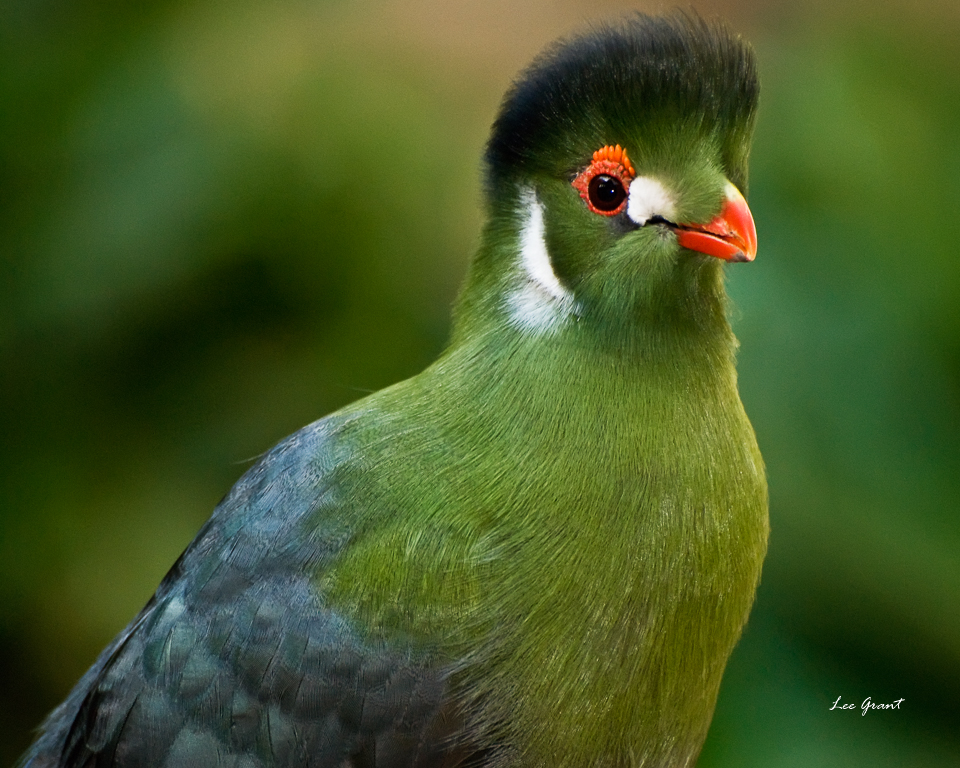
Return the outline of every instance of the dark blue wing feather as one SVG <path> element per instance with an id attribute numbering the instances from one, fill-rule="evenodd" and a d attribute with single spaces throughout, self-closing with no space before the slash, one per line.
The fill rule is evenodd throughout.
<path id="1" fill-rule="evenodd" d="M 432 667 L 406 648 L 367 645 L 345 618 L 324 604 L 311 579 L 349 543 L 353 531 L 343 515 L 322 515 L 337 524 L 316 525 L 324 506 L 337 507 L 337 470 L 345 450 L 336 439 L 340 422 L 330 417 L 307 427 L 278 445 L 242 477 L 164 579 L 150 603 L 104 652 L 44 726 L 42 736 L 23 760 L 26 768 L 186 767 L 340 766 L 438 766 L 459 764 L 471 751 L 456 741 L 457 726 L 443 670 Z"/>

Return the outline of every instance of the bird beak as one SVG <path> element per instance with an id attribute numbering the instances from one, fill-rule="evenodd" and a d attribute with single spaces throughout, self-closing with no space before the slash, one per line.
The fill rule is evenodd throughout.
<path id="1" fill-rule="evenodd" d="M 757 249 L 757 238 L 754 220 L 745 199 L 737 188 L 731 183 L 727 181 L 724 204 L 719 214 L 706 225 L 694 224 L 677 224 L 677 241 L 682 247 L 728 261 L 739 262 L 749 262 L 755 260 Z"/>

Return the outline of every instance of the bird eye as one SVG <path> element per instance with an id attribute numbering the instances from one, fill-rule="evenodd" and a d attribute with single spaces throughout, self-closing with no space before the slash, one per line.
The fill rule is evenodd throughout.
<path id="1" fill-rule="evenodd" d="M 635 174 L 625 150 L 617 145 L 604 147 L 593 153 L 593 160 L 590 165 L 577 175 L 571 185 L 577 189 L 591 211 L 604 216 L 613 216 L 622 212 L 625 208 L 629 185 Z"/>
<path id="2" fill-rule="evenodd" d="M 598 210 L 605 213 L 612 212 L 619 208 L 626 198 L 627 194 L 622 183 L 618 178 L 605 174 L 599 174 L 592 178 L 588 186 L 588 194 L 590 203 Z"/>

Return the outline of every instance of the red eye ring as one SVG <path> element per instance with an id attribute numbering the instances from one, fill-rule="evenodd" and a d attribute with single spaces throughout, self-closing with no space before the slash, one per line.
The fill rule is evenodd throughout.
<path id="1" fill-rule="evenodd" d="M 593 153 L 592 163 L 578 175 L 571 185 L 577 189 L 591 211 L 602 216 L 613 216 L 622 212 L 626 206 L 628 189 L 635 173 L 625 150 L 618 145 L 614 146 L 607 145 Z"/>

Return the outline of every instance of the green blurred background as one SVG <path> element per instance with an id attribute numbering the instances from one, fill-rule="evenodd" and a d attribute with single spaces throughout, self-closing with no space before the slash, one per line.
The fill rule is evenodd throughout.
<path id="1" fill-rule="evenodd" d="M 296 428 L 364 394 L 419 371 L 442 348 L 448 329 L 448 309 L 478 236 L 479 156 L 500 97 L 515 72 L 552 38 L 636 6 L 610 1 L 450 0 L 149 0 L 134 5 L 113 0 L 13 0 L 0 5 L 0 762 L 12 764 L 40 720 L 151 594 L 158 581 L 250 459 Z M 754 42 L 761 61 L 764 96 L 752 164 L 751 202 L 762 244 L 756 264 L 729 268 L 743 395 L 768 463 L 773 539 L 755 611 L 731 663 L 701 766 L 960 766 L 960 266 L 956 232 L 960 207 L 960 3 L 694 3 L 706 15 L 719 14 Z M 846 702 L 905 700 L 898 712 L 828 711 L 838 695 Z"/>

